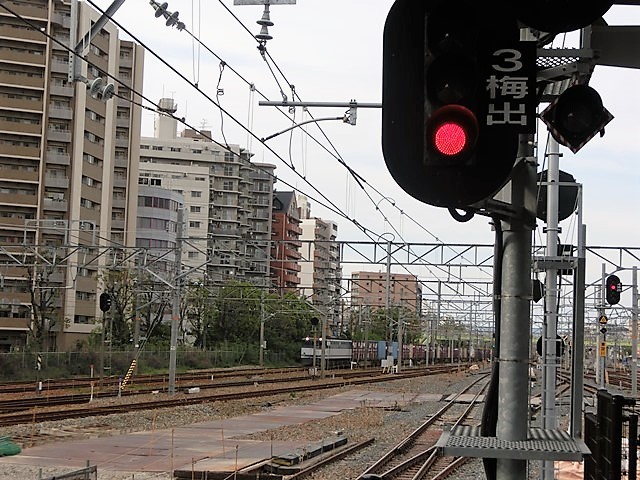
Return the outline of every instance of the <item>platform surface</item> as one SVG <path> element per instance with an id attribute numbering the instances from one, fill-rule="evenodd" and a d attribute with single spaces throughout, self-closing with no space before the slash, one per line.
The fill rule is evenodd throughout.
<path id="1" fill-rule="evenodd" d="M 300 447 L 300 442 L 277 441 L 269 442 L 239 439 L 244 436 L 284 426 L 299 424 L 309 421 L 327 418 L 343 411 L 362 407 L 387 408 L 402 407 L 415 402 L 436 402 L 442 400 L 442 394 L 414 394 L 361 390 L 351 390 L 302 406 L 281 406 L 267 411 L 220 420 L 198 423 L 181 427 L 150 432 L 137 432 L 93 439 L 63 441 L 24 449 L 20 455 L 0 458 L 0 469 L 3 464 L 16 464 L 47 467 L 56 466 L 84 469 L 88 460 L 100 470 L 135 472 L 167 472 L 175 470 L 220 471 L 235 471 Z"/>

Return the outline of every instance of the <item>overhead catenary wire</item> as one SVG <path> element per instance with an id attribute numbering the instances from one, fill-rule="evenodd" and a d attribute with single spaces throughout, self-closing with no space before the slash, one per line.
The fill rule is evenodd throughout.
<path id="1" fill-rule="evenodd" d="M 320 125 L 316 124 L 316 126 L 333 149 L 335 153 L 333 156 L 342 164 L 353 177 L 370 201 L 376 206 L 376 210 L 379 211 L 377 204 L 364 188 L 365 183 L 383 198 L 388 198 L 367 182 L 363 177 L 358 174 L 349 166 L 346 163 L 331 140 Z M 243 28 L 246 32 L 254 38 L 259 44 L 259 49 L 262 56 L 269 58 L 276 68 L 278 72 L 287 83 L 291 85 L 291 83 L 267 50 L 264 42 L 257 39 L 235 14 L 220 0 L 219 2 Z M 413 222 L 426 232 L 435 238 L 439 242 L 445 244 L 440 239 L 429 231 L 421 224 L 414 219 L 408 216 Z M 396 228 L 392 226 L 387 217 L 383 214 L 384 220 L 390 224 L 395 232 L 402 240 L 402 236 Z M 302 101 L 299 95 L 293 90 L 292 95 Z M 394 201 L 393 205 L 403 215 L 404 211 L 396 206 Z M 309 117 L 314 118 L 309 112 Z"/>
<path id="2" fill-rule="evenodd" d="M 250 131 L 239 121 L 210 96 L 200 89 L 196 87 L 188 78 L 152 49 L 151 49 L 135 35 L 108 14 L 91 0 L 86 1 L 97 10 L 108 17 L 115 25 L 128 35 L 136 42 L 142 46 L 158 60 L 184 81 L 192 87 L 206 99 L 226 115 L 242 129 L 249 133 L 256 139 L 260 140 L 257 135 Z M 366 233 L 366 229 L 358 221 L 347 216 L 337 205 L 306 179 L 302 178 L 299 173 L 294 170 L 293 172 L 315 191 L 326 202 L 317 202 L 351 222 Z M 269 146 L 263 143 L 264 146 L 277 158 L 286 165 L 287 164 L 282 157 Z M 327 202 L 331 207 L 327 207 Z M 289 185 L 292 188 L 296 189 Z"/>
<path id="3" fill-rule="evenodd" d="M 132 93 L 138 96 L 155 107 L 151 108 L 130 98 L 114 93 L 115 96 L 138 106 L 142 108 L 156 113 L 161 110 L 160 106 L 146 97 L 142 94 L 132 89 L 115 76 L 107 72 L 103 72 L 104 75 L 125 87 Z M 5 9 L 36 31 L 49 38 L 68 51 L 82 59 L 90 65 L 95 66 L 86 58 L 78 54 L 66 45 L 45 32 L 10 8 L 3 3 L 0 3 L 0 7 Z M 218 142 L 183 119 L 171 114 L 165 113 L 173 118 L 187 127 L 197 132 L 213 143 L 241 159 L 243 158 L 229 147 Z M 345 218 L 356 225 L 361 225 L 356 220 L 346 216 L 336 205 L 328 205 L 308 193 L 301 192 L 309 198 L 340 216 Z M 273 177 L 274 175 L 269 171 L 263 168 L 258 164 L 251 164 L 256 168 Z M 194 86 L 188 79 L 167 64 L 170 68 L 184 80 L 192 86 Z M 208 95 L 204 95 L 208 100 L 223 111 L 222 107 L 214 102 Z M 267 147 L 270 151 L 286 165 L 286 162 L 273 150 Z M 292 185 L 282 179 L 277 180 L 290 188 L 295 189 Z M 89 0 L 93 7 L 104 13 L 99 7 Z M 227 113 L 227 115 L 244 128 L 233 116 Z M 258 138 L 252 131 L 246 130 L 254 138 Z M 115 21 L 111 19 L 117 25 L 131 35 L 131 33 L 127 31 Z M 306 183 L 317 191 L 318 190 L 307 182 Z M 155 53 L 151 50 L 148 51 Z M 198 88 L 197 90 L 202 93 Z"/>
<path id="4" fill-rule="evenodd" d="M 348 170 L 359 185 L 365 194 L 369 198 L 372 203 L 375 203 L 363 186 L 362 182 L 367 183 L 365 180 L 350 167 L 346 163 L 342 157 L 340 156 L 332 142 L 325 132 L 320 127 L 320 130 L 326 140 L 333 148 L 337 155 L 334 155 L 343 166 Z M 111 19 L 114 23 L 126 33 L 139 43 L 175 73 L 179 75 L 182 79 L 188 83 L 192 83 L 178 72 L 170 65 L 136 37 L 124 27 L 112 18 Z M 340 215 L 349 220 L 367 236 L 374 242 L 374 238 L 369 234 L 371 233 L 376 234 L 374 232 L 363 225 L 355 219 L 350 217 L 345 213 L 340 210 Z M 197 89 L 204 96 L 219 109 L 227 115 L 239 125 L 246 130 L 246 128 L 231 115 L 223 109 L 220 105 L 215 102 L 201 90 Z M 292 83 L 288 81 L 277 64 L 272 58 L 266 48 L 261 49 L 261 54 L 268 56 L 278 71 L 287 82 L 291 87 Z M 297 172 L 293 170 L 299 177 L 318 192 L 321 196 L 329 201 L 326 196 L 320 193 L 318 189 L 311 184 L 307 179 L 303 177 Z M 275 152 L 271 148 L 267 146 L 270 151 L 286 165 L 286 162 Z M 90 4 L 99 10 L 102 11 L 92 0 L 88 0 Z M 295 91 L 292 87 L 292 93 L 295 97 L 300 98 Z M 441 270 L 451 276 L 451 271 L 446 271 L 443 269 Z M 246 31 L 255 38 L 246 27 L 243 26 Z M 464 280 L 460 277 L 454 275 L 454 277 L 460 280 Z M 338 208 L 334 203 L 330 201 L 331 205 Z M 318 201 L 311 196 L 307 197 L 313 200 Z M 327 206 L 321 202 L 317 202 L 321 205 Z M 263 46 L 260 41 L 256 39 L 259 44 Z M 291 186 L 295 190 L 299 190 L 298 188 Z M 395 232 L 399 234 L 399 232 L 393 227 Z M 234 14 L 233 16 L 242 24 Z M 437 276 L 431 272 L 431 273 L 435 278 Z M 224 4 L 223 6 L 229 11 L 227 7 Z M 409 271 L 405 265 L 404 269 Z M 408 242 L 404 241 L 402 242 L 405 244 Z M 309 113 L 310 117 L 314 117 Z M 401 213 L 403 213 L 401 209 L 399 209 Z M 429 270 L 429 266 L 425 268 Z M 256 138 L 254 134 L 250 133 Z M 435 235 L 431 234 L 436 238 Z"/>
<path id="5" fill-rule="evenodd" d="M 373 231 L 368 229 L 363 226 L 358 222 L 354 219 L 352 219 L 347 216 L 346 216 L 340 212 L 339 214 L 344 217 L 351 221 L 357 226 L 364 231 L 369 237 L 368 232 L 373 232 Z M 144 97 L 142 95 L 138 94 L 139 95 L 147 101 L 152 104 L 156 106 L 157 109 L 157 105 L 155 105 L 155 103 L 150 101 Z M 323 205 L 323 203 L 315 199 L 311 196 L 309 194 L 309 198 L 310 198 L 315 201 L 316 201 L 320 204 Z M 191 128 L 193 128 L 188 123 L 184 122 L 181 123 L 183 123 L 187 126 Z M 110 78 L 113 78 L 120 83 L 121 83 L 117 78 L 113 77 Z M 141 107 L 146 108 L 148 108 L 141 104 L 140 105 Z M 280 158 L 274 151 L 273 153 Z M 356 177 L 353 178 L 362 178 L 358 176 Z M 96 5 L 92 3 L 94 2 L 89 2 L 91 3 L 95 6 Z M 130 101 L 132 100 L 130 99 L 125 99 Z M 194 128 L 194 130 L 196 130 L 197 131 L 198 130 Z M 125 97 L 121 97 L 119 98 L 123 98 Z M 133 92 L 136 93 L 137 95 L 137 92 Z M 211 102 L 214 103 L 215 105 L 215 102 Z M 232 118 L 234 117 L 229 116 Z M 286 185 L 286 182 L 282 182 L 285 183 Z M 127 33 L 131 34 L 128 32 L 127 32 Z M 233 152 L 234 154 L 236 153 L 234 152 Z"/>

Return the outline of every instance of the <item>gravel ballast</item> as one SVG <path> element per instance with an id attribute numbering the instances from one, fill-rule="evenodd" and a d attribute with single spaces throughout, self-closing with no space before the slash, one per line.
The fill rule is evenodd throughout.
<path id="1" fill-rule="evenodd" d="M 464 373 L 441 375 L 393 381 L 357 387 L 350 386 L 318 391 L 302 391 L 296 395 L 281 395 L 274 397 L 256 397 L 251 401 L 239 401 L 219 402 L 123 414 L 0 428 L 0 434 L 20 439 L 35 433 L 46 436 L 38 444 L 54 441 L 64 441 L 101 435 L 105 436 L 140 431 L 167 429 L 205 421 L 222 419 L 264 411 L 276 406 L 291 405 L 305 405 L 346 390 L 363 389 L 382 391 L 404 392 L 413 394 L 426 393 L 448 394 L 458 392 L 463 386 L 477 379 L 477 376 Z M 378 408 L 364 407 L 346 411 L 326 419 L 259 432 L 242 438 L 266 441 L 286 441 L 313 442 L 334 436 L 341 433 L 348 437 L 350 443 L 375 438 L 372 445 L 312 474 L 311 480 L 354 480 L 373 462 L 443 406 L 442 401 L 405 404 L 400 410 L 386 410 Z M 69 468 L 44 468 L 2 464 L 0 468 L 0 480 L 36 479 L 70 472 Z M 98 465 L 98 480 L 130 480 L 171 479 L 169 473 L 114 472 L 102 469 Z M 473 459 L 452 477 L 460 480 L 485 478 L 481 460 Z M 108 399 L 100 402 L 124 402 L 124 399 Z M 478 417 L 473 422 L 480 422 Z"/>

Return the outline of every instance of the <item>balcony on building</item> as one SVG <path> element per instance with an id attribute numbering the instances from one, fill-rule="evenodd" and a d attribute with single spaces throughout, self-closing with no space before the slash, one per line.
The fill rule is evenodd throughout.
<path id="1" fill-rule="evenodd" d="M 66 28 L 70 28 L 71 23 L 70 16 L 66 15 L 62 15 L 62 14 L 58 12 L 54 12 L 51 17 L 51 22 Z"/>
<path id="2" fill-rule="evenodd" d="M 126 199 L 123 197 L 113 197 L 112 200 L 112 207 L 114 208 L 118 208 L 122 209 L 126 208 Z"/>
<path id="3" fill-rule="evenodd" d="M 65 189 L 69 187 L 69 178 L 65 176 L 61 176 L 45 175 L 44 179 L 44 183 L 46 187 L 50 187 L 61 188 Z"/>
<path id="4" fill-rule="evenodd" d="M 73 87 L 65 85 L 51 85 L 50 88 L 50 93 L 53 95 L 69 97 L 73 97 L 75 89 Z"/>
<path id="5" fill-rule="evenodd" d="M 17 157 L 22 157 L 39 158 L 40 154 L 40 151 L 39 147 L 30 147 L 15 145 L 8 143 L 0 143 L 0 155 L 3 155 Z"/>
<path id="6" fill-rule="evenodd" d="M 289 284 L 298 285 L 299 285 L 300 281 L 299 277 L 297 275 L 291 274 L 287 274 L 285 273 L 282 277 L 284 281 L 285 282 Z"/>
<path id="7" fill-rule="evenodd" d="M 0 36 L 4 37 L 13 38 L 17 38 L 36 42 L 40 42 L 44 43 L 45 38 L 40 31 L 28 29 L 17 28 L 11 25 L 2 25 L 0 28 Z"/>
<path id="8" fill-rule="evenodd" d="M 70 165 L 70 155 L 67 153 L 62 153 L 54 151 L 47 151 L 45 154 L 45 159 L 46 163 L 61 165 Z"/>
<path id="9" fill-rule="evenodd" d="M 28 64 L 38 66 L 44 66 L 46 58 L 45 55 L 40 54 L 36 54 L 23 51 L 3 50 L 3 61 L 8 62 L 12 62 L 24 64 Z"/>
<path id="10" fill-rule="evenodd" d="M 26 168 L 20 168 L 16 169 L 12 168 L 0 167 L 0 176 L 4 180 L 19 180 L 23 182 L 31 182 L 35 183 L 39 182 L 39 172 L 34 168 L 30 169 Z"/>
<path id="11" fill-rule="evenodd" d="M 50 107 L 48 113 L 51 118 L 71 120 L 73 116 L 72 108 L 68 107 Z"/>
<path id="12" fill-rule="evenodd" d="M 127 187 L 127 179 L 125 176 L 119 175 L 114 175 L 113 180 L 113 186 L 123 188 Z"/>
<path id="13" fill-rule="evenodd" d="M 26 123 L 3 120 L 0 120 L 0 130 L 4 131 L 13 132 L 19 133 L 21 135 L 25 134 L 40 135 L 42 128 L 40 123 Z"/>
<path id="14" fill-rule="evenodd" d="M 43 203 L 43 207 L 45 210 L 56 211 L 66 212 L 68 209 L 68 202 L 65 200 L 61 200 L 48 198 L 44 198 Z"/>
<path id="15" fill-rule="evenodd" d="M 8 98 L 4 97 L 2 101 L 4 107 L 8 109 L 16 110 L 20 110 L 31 111 L 35 113 L 42 113 L 43 109 L 43 101 L 40 99 L 36 100 L 30 99 L 22 99 Z M 0 83 L 3 75 L 4 74 L 0 74 Z"/>
<path id="16" fill-rule="evenodd" d="M 51 45 L 54 50 L 58 50 L 62 51 L 67 52 L 70 45 L 70 38 L 69 36 L 61 35 L 57 34 L 59 35 L 54 35 L 54 39 L 58 41 L 53 41 L 52 40 Z"/>
<path id="17" fill-rule="evenodd" d="M 54 60 L 50 62 L 50 68 L 52 72 L 57 73 L 68 73 L 69 69 L 69 63 L 67 62 L 56 60 Z"/>
<path id="18" fill-rule="evenodd" d="M 71 130 L 57 130 L 50 127 L 47 131 L 47 140 L 51 140 L 55 142 L 71 142 Z"/>

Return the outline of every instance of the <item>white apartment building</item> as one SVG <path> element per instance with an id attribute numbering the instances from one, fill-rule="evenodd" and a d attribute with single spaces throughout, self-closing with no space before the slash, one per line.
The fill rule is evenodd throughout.
<path id="1" fill-rule="evenodd" d="M 341 270 L 339 246 L 337 242 L 338 224 L 333 221 L 311 216 L 311 208 L 308 199 L 302 195 L 298 195 L 297 199 L 301 214 L 301 225 L 302 233 L 299 238 L 302 243 L 301 251 L 303 259 L 301 263 L 300 280 L 301 294 L 310 300 L 316 308 L 327 314 L 330 328 L 335 332 L 339 329 L 342 268 Z"/>
<path id="2" fill-rule="evenodd" d="M 211 140 L 211 131 L 199 133 L 188 129 L 177 135 L 177 120 L 171 116 L 177 108 L 172 98 L 160 100 L 160 105 L 167 114 L 158 114 L 155 120 L 154 137 L 141 137 L 139 184 L 160 187 L 181 193 L 184 198 L 184 237 L 181 261 L 194 270 L 193 276 L 205 277 L 209 283 L 220 284 L 230 280 L 247 281 L 263 285 L 269 276 L 269 243 L 271 232 L 271 215 L 275 166 L 270 164 L 255 164 L 250 161 L 251 154 L 237 145 L 230 145 L 228 150 Z"/>

